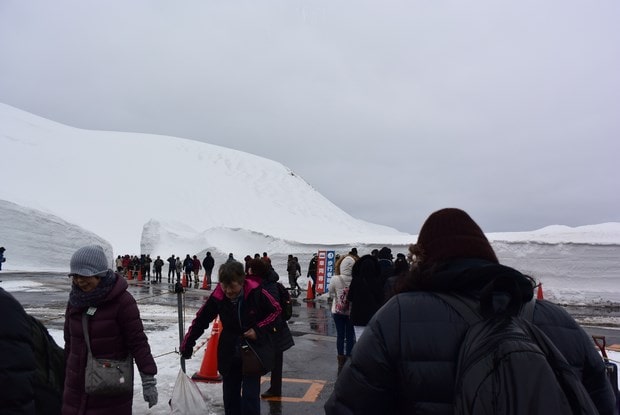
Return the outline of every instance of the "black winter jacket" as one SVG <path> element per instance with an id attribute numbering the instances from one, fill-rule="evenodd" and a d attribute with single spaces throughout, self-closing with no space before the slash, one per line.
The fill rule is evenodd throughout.
<path id="1" fill-rule="evenodd" d="M 461 316 L 443 300 L 428 291 L 412 291 L 392 297 L 375 315 L 354 348 L 352 357 L 339 376 L 333 392 L 325 405 L 325 414 L 331 414 L 452 414 L 456 364 L 460 345 L 468 326 Z M 605 373 L 604 365 L 587 334 L 563 308 L 543 300 L 536 303 L 533 322 L 547 334 L 580 376 L 600 414 L 614 414 L 614 395 Z M 491 265 L 513 273 L 522 285 L 528 284 L 526 277 L 513 269 L 477 260 L 458 260 L 446 264 L 432 276 L 437 280 L 434 291 L 459 292 L 472 295 L 465 287 L 476 289 L 485 285 L 484 279 L 477 277 L 480 267 Z M 530 299 L 533 292 L 532 287 L 528 295 Z"/>
<path id="2" fill-rule="evenodd" d="M 257 337 L 256 343 L 261 344 L 269 343 L 271 349 L 273 328 L 276 321 L 281 312 L 281 308 L 278 302 L 254 279 L 246 278 L 243 289 L 243 299 L 237 304 L 233 304 L 227 297 L 219 284 L 197 313 L 181 344 L 180 349 L 181 354 L 185 356 L 191 356 L 193 348 L 197 340 L 209 326 L 212 321 L 219 315 L 222 325 L 222 330 L 219 338 L 217 359 L 219 372 L 224 376 L 229 375 L 234 368 L 240 368 L 240 362 L 241 358 L 240 351 L 241 340 L 244 332 L 251 328 L 255 330 Z M 237 360 L 239 365 L 233 364 Z"/>
<path id="3" fill-rule="evenodd" d="M 352 270 L 352 279 L 349 287 L 348 298 L 351 307 L 350 314 L 350 321 L 355 326 L 366 326 L 372 317 L 383 304 L 384 297 L 383 282 L 381 278 L 381 269 L 378 260 L 374 257 L 370 255 L 364 255 L 354 263 Z"/>
<path id="4" fill-rule="evenodd" d="M 36 364 L 33 348 L 32 332 L 29 319 L 21 304 L 10 294 L 0 287 L 0 314 L 2 318 L 0 325 L 0 370 L 0 414 L 36 414 L 34 389 Z"/>
<path id="5" fill-rule="evenodd" d="M 277 351 L 283 352 L 294 346 L 294 341 L 287 322 L 283 319 L 281 314 L 277 318 L 273 331 L 274 346 Z M 274 272 L 269 272 L 266 278 L 262 280 L 262 285 L 276 301 L 280 302 L 280 296 L 278 288 L 276 284 L 279 278 L 278 274 Z"/>

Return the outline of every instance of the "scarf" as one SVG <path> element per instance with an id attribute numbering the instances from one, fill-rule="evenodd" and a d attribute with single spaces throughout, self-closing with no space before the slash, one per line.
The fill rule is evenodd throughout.
<path id="1" fill-rule="evenodd" d="M 81 308 L 93 306 L 96 306 L 104 300 L 112 289 L 116 281 L 116 277 L 112 270 L 108 270 L 107 274 L 101 278 L 100 282 L 94 290 L 90 292 L 84 292 L 75 284 L 73 284 L 69 297 L 69 301 L 70 305 L 77 308 Z"/>

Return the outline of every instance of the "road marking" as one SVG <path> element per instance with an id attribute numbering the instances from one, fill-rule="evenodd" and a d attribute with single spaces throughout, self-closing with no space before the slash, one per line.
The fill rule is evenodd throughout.
<path id="1" fill-rule="evenodd" d="M 290 402 L 296 403 L 305 402 L 312 403 L 317 401 L 319 395 L 327 381 L 319 380 L 298 379 L 290 378 L 283 378 L 282 380 L 283 384 L 288 382 L 289 383 L 299 383 L 308 384 L 308 388 L 302 397 L 284 397 L 286 396 L 278 397 L 267 398 L 263 400 L 273 401 Z M 261 383 L 268 381 L 271 377 L 261 377 Z"/>

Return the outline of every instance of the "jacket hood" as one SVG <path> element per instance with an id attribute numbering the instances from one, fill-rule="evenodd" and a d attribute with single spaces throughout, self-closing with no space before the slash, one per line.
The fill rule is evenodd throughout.
<path id="1" fill-rule="evenodd" d="M 128 287 L 128 284 L 124 277 L 123 277 L 117 273 L 114 273 L 114 277 L 116 280 L 112 287 L 110 291 L 103 302 L 107 302 L 112 300 L 116 298 L 126 291 Z"/>
<path id="2" fill-rule="evenodd" d="M 490 283 L 500 277 L 511 279 L 515 282 L 521 297 L 522 302 L 530 301 L 533 297 L 534 291 L 534 287 L 533 280 L 529 277 L 512 268 L 489 261 L 476 259 L 461 259 L 439 263 L 426 281 L 422 290 L 427 291 L 450 292 L 460 292 L 477 294 Z"/>
<path id="3" fill-rule="evenodd" d="M 349 255 L 344 258 L 343 259 L 340 264 L 340 275 L 351 277 L 352 273 L 352 270 L 355 263 L 355 259 L 351 256 Z"/>
<path id="4" fill-rule="evenodd" d="M 245 281 L 243 287 L 243 292 L 244 300 L 246 300 L 251 292 L 255 289 L 260 287 L 261 284 L 259 278 L 254 276 L 245 277 Z M 226 297 L 224 292 L 220 284 L 218 284 L 212 294 L 213 297 L 218 300 L 224 300 Z"/>

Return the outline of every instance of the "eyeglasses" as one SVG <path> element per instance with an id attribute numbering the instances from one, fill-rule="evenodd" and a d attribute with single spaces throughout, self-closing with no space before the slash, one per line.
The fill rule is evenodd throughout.
<path id="1" fill-rule="evenodd" d="M 93 278 L 90 276 L 85 276 L 73 274 L 74 275 L 69 275 L 69 277 L 74 279 L 85 278 Z"/>

